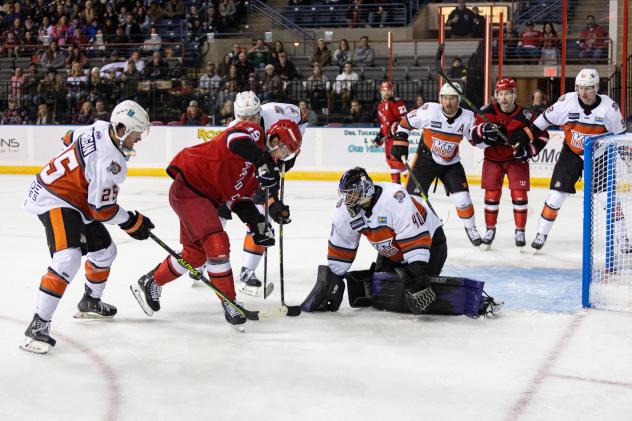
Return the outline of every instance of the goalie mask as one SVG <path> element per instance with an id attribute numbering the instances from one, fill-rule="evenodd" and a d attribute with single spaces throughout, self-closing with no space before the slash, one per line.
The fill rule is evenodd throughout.
<path id="1" fill-rule="evenodd" d="M 345 172 L 341 178 L 338 191 L 341 198 L 348 210 L 351 216 L 356 216 L 359 212 L 362 206 L 370 202 L 375 193 L 375 187 L 372 180 L 364 169 L 359 166 Z"/>
<path id="2" fill-rule="evenodd" d="M 125 141 L 132 133 L 149 134 L 150 124 L 148 113 L 136 102 L 129 100 L 125 100 L 115 106 L 112 112 L 110 120 L 115 133 L 118 138 L 119 144 L 119 148 L 123 153 L 126 160 L 135 155 L 134 147 L 125 146 Z M 122 126 L 125 130 L 124 134 L 119 138 L 118 131 Z"/>

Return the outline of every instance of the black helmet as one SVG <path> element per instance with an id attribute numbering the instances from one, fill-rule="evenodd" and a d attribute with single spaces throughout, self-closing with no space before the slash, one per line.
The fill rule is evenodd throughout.
<path id="1" fill-rule="evenodd" d="M 366 170 L 360 167 L 356 167 L 345 172 L 340 180 L 338 192 L 343 202 L 352 216 L 357 215 L 361 205 L 362 205 L 372 198 L 375 192 L 375 188 L 372 180 L 367 173 Z"/>

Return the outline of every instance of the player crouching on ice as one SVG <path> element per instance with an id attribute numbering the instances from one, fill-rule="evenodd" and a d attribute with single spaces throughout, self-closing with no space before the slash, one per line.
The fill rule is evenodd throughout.
<path id="1" fill-rule="evenodd" d="M 344 294 L 345 285 L 343 278 L 347 280 L 350 307 L 363 307 L 372 306 L 378 309 L 397 312 L 445 314 L 464 314 L 475 317 L 483 314 L 492 315 L 499 306 L 489 297 L 483 298 L 483 282 L 461 278 L 439 277 L 447 255 L 446 238 L 439 219 L 427 203 L 418 196 L 407 193 L 400 185 L 392 183 L 374 183 L 363 168 L 356 167 L 344 173 L 339 183 L 339 193 L 341 197 L 334 212 L 328 251 L 328 266 L 319 266 L 316 284 L 301 306 L 303 311 L 338 311 Z M 348 272 L 356 256 L 361 234 L 365 236 L 378 252 L 377 260 L 370 270 Z"/>
<path id="2" fill-rule="evenodd" d="M 174 157 L 166 170 L 173 179 L 169 192 L 169 202 L 180 221 L 180 241 L 183 246 L 181 257 L 195 267 L 199 267 L 206 263 L 206 270 L 213 284 L 227 297 L 234 301 L 236 295 L 230 260 L 230 245 L 228 236 L 223 227 L 224 220 L 218 215 L 218 209 L 225 203 L 249 228 L 256 244 L 266 247 L 273 246 L 275 242 L 269 223 L 256 207 L 251 198 L 257 188 L 269 189 L 272 195 L 276 195 L 279 178 L 279 170 L 275 160 L 282 160 L 301 147 L 291 138 L 298 130 L 296 123 L 283 119 L 270 128 L 267 138 L 259 123 L 259 107 L 253 102 L 242 110 L 242 114 L 246 119 L 228 128 L 208 142 L 185 148 Z M 132 292 L 145 313 L 150 316 L 161 308 L 159 300 L 163 286 L 189 271 L 169 255 L 157 266 L 131 285 Z M 246 318 L 229 303 L 220 298 L 227 322 L 241 332 Z M 275 196 L 275 212 L 283 213 L 289 221 L 290 209 Z"/>
<path id="3" fill-rule="evenodd" d="M 114 108 L 110 122 L 98 121 L 89 126 L 76 129 L 70 136 L 66 136 L 66 149 L 50 161 L 36 176 L 24 201 L 24 210 L 37 215 L 44 226 L 52 262 L 40 282 L 37 311 L 25 333 L 26 337 L 21 349 L 36 353 L 46 353 L 57 343 L 49 334 L 51 319 L 62 296 L 80 268 L 82 255 L 87 255 L 85 266 L 86 279 L 84 296 L 79 303 L 76 318 L 111 318 L 117 313 L 117 308 L 100 300 L 117 250 L 104 224 L 118 225 L 136 240 L 145 240 L 154 226 L 150 220 L 138 212 L 128 212 L 117 204 L 120 184 L 126 179 L 127 171 L 126 160 L 133 152 L 133 147 L 150 128 L 147 112 L 134 101 L 123 101 Z"/>

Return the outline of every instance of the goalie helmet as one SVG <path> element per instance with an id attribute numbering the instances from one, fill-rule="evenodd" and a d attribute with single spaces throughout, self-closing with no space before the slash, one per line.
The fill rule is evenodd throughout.
<path id="1" fill-rule="evenodd" d="M 259 99 L 255 93 L 251 91 L 245 91 L 237 94 L 234 103 L 234 113 L 237 118 L 244 117 L 252 116 L 260 114 L 261 108 L 261 104 Z"/>
<path id="2" fill-rule="evenodd" d="M 461 90 L 460 86 L 458 90 L 453 87 L 448 83 L 444 83 L 441 88 L 439 94 L 441 96 L 457 96 L 460 103 L 461 97 Z"/>
<path id="3" fill-rule="evenodd" d="M 110 121 L 116 133 L 120 125 L 126 129 L 124 135 L 119 137 L 119 147 L 123 152 L 127 159 L 134 154 L 133 149 L 128 149 L 123 147 L 124 140 L 131 134 L 135 132 L 143 134 L 148 134 L 150 127 L 150 123 L 148 114 L 142 106 L 131 100 L 125 100 L 115 106 L 110 117 Z"/>
<path id="4" fill-rule="evenodd" d="M 338 191 L 341 198 L 348 210 L 351 216 L 355 216 L 359 213 L 361 206 L 369 202 L 373 197 L 375 193 L 375 187 L 372 180 L 364 168 L 356 167 L 345 172 L 341 178 Z"/>
<path id="5" fill-rule="evenodd" d="M 595 92 L 599 90 L 599 75 L 596 69 L 582 69 L 577 75 L 575 79 L 575 87 L 577 91 L 579 87 L 593 86 L 595 88 Z"/>
<path id="6" fill-rule="evenodd" d="M 282 149 L 283 151 L 284 160 L 292 159 L 300 149 L 302 144 L 302 138 L 300 130 L 297 124 L 293 121 L 287 119 L 283 119 L 276 122 L 267 130 L 267 142 L 268 150 L 272 152 L 278 149 Z M 272 147 L 271 142 L 275 138 L 279 139 L 276 145 Z"/>

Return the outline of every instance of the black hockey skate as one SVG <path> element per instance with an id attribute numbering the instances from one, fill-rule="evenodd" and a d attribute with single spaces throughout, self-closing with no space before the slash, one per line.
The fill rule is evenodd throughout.
<path id="1" fill-rule="evenodd" d="M 224 300 L 220 300 L 225 314 L 225 318 L 227 322 L 231 325 L 231 327 L 241 333 L 245 332 L 245 325 L 247 318 L 241 313 L 232 305 Z"/>
<path id="2" fill-rule="evenodd" d="M 526 244 L 525 231 L 523 230 L 516 229 L 515 232 L 514 237 L 515 243 L 517 247 L 524 247 Z"/>
<path id="3" fill-rule="evenodd" d="M 49 335 L 50 326 L 50 322 L 41 319 L 37 313 L 34 316 L 32 321 L 25 332 L 25 340 L 20 346 L 21 349 L 26 351 L 40 354 L 44 354 L 50 351 L 56 344 L 56 340 Z"/>
<path id="4" fill-rule="evenodd" d="M 536 237 L 532 243 L 531 246 L 533 248 L 537 251 L 541 249 L 544 245 L 546 241 L 547 237 L 548 236 L 540 233 L 537 233 Z"/>
<path id="5" fill-rule="evenodd" d="M 481 237 L 476 227 L 469 228 L 465 227 L 465 231 L 469 240 L 470 240 L 473 245 L 477 247 L 481 245 L 482 241 Z"/>
<path id="6" fill-rule="evenodd" d="M 78 311 L 74 316 L 74 318 L 88 318 L 92 319 L 111 318 L 117 313 L 117 308 L 110 304 L 105 303 L 99 298 L 95 298 L 90 296 L 91 289 L 85 284 L 85 292 L 83 298 L 78 304 Z"/>
<path id="7" fill-rule="evenodd" d="M 488 228 L 485 234 L 482 239 L 482 244 L 489 246 L 492 244 L 495 238 L 496 228 Z"/>
<path id="8" fill-rule="evenodd" d="M 141 277 L 137 282 L 130 285 L 130 289 L 142 309 L 148 316 L 152 316 L 154 312 L 160 310 L 160 304 L 159 299 L 161 295 L 161 291 L 162 287 L 157 284 L 154 279 L 154 274 L 158 266 Z"/>

